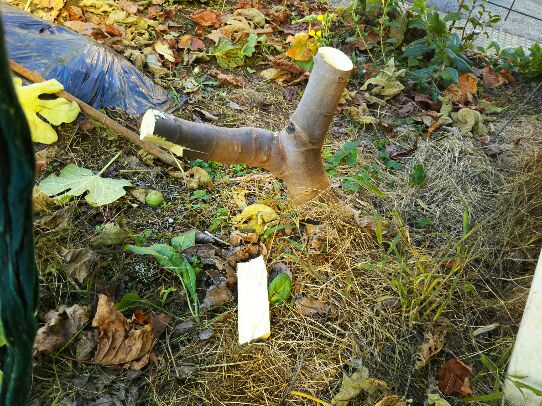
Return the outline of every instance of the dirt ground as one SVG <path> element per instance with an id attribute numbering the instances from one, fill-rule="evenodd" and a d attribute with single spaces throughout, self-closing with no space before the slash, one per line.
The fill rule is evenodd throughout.
<path id="1" fill-rule="evenodd" d="M 78 198 L 42 214 L 36 219 L 36 251 L 40 274 L 40 319 L 50 309 L 73 304 L 96 306 L 98 293 L 105 293 L 117 302 L 127 292 L 137 292 L 146 302 L 126 311 L 127 316 L 136 309 L 172 314 L 172 320 L 154 347 L 155 358 L 145 369 L 136 371 L 119 367 L 102 367 L 76 357 L 79 336 L 55 354 L 36 359 L 32 401 L 33 405 L 84 405 L 315 404 L 306 397 L 291 394 L 292 390 L 329 402 L 340 387 L 343 373 L 351 373 L 362 365 L 387 385 L 371 395 L 361 394 L 351 404 L 372 405 L 387 395 L 403 396 L 416 404 L 424 404 L 428 392 L 436 392 L 438 371 L 446 360 L 457 357 L 473 369 L 471 381 L 475 395 L 488 394 L 499 388 L 523 308 L 540 243 L 542 219 L 539 183 L 542 161 L 538 153 L 541 141 L 540 94 L 516 116 L 505 132 L 488 146 L 455 132 L 443 131 L 426 140 L 420 140 L 416 150 L 400 159 L 405 168 L 392 172 L 377 157 L 379 140 L 386 139 L 392 146 L 407 148 L 415 141 L 411 132 L 391 133 L 381 126 L 362 128 L 344 113 L 337 116 L 323 153 L 330 155 L 349 141 L 359 140 L 357 163 L 338 165 L 332 181 L 342 205 L 356 208 L 361 216 L 379 217 L 384 225 L 383 241 L 378 241 L 374 230 L 327 206 L 293 207 L 281 182 L 256 169 L 199 162 L 182 162 L 184 169 L 201 164 L 212 175 L 212 186 L 197 195 L 171 170 L 95 123 L 84 121 L 62 128 L 60 142 L 39 152 L 49 160 L 41 179 L 70 163 L 98 171 L 118 152 L 123 153 L 103 174 L 107 177 L 128 179 L 137 188 L 161 190 L 167 203 L 158 209 L 141 203 L 128 192 L 127 197 L 103 208 L 93 208 Z M 234 201 L 239 189 L 246 191 L 247 202 L 267 203 L 280 214 L 280 224 L 289 226 L 264 238 L 257 250 L 264 253 L 269 270 L 278 262 L 285 264 L 293 275 L 292 301 L 271 309 L 271 338 L 242 347 L 237 344 L 236 299 L 206 312 L 198 325 L 189 314 L 179 281 L 153 260 L 124 251 L 121 245 L 92 245 L 92 240 L 107 222 L 124 222 L 130 231 L 126 244 L 143 237 L 144 245 L 161 242 L 192 228 L 204 231 L 219 220 L 211 233 L 223 242 L 213 242 L 218 257 L 226 250 L 232 229 L 231 216 L 241 212 Z M 284 100 L 277 85 L 261 82 L 233 92 L 216 92 L 200 106 L 217 114 L 219 125 L 245 124 L 281 129 L 297 102 Z M 66 275 L 65 250 L 88 247 L 99 255 L 85 286 L 77 286 Z M 377 173 L 376 180 L 385 197 L 376 197 L 365 190 L 350 192 L 340 188 L 340 179 L 370 168 Z M 494 125 L 496 129 L 511 115 L 528 87 L 507 87 L 493 95 L 509 106 Z M 211 260 L 204 264 L 197 288 L 201 298 L 223 271 Z M 418 162 L 424 163 L 428 181 L 418 190 L 408 184 L 409 169 Z M 312 313 L 301 312 L 295 301 L 301 298 L 317 299 L 321 306 Z M 496 404 L 449 397 L 451 404 Z M 159 291 L 169 287 L 177 288 L 162 301 Z M 432 217 L 430 225 L 420 226 L 420 216 Z M 231 100 L 241 106 L 241 112 L 226 107 Z M 423 356 L 424 342 L 435 354 Z M 319 228 L 316 236 L 306 231 L 315 224 Z M 91 331 L 90 322 L 82 330 Z"/>

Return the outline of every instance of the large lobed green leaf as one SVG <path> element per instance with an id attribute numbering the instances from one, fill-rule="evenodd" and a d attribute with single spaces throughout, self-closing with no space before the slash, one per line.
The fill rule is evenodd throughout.
<path id="1" fill-rule="evenodd" d="M 123 179 L 113 179 L 103 178 L 95 174 L 89 169 L 79 167 L 74 164 L 69 164 L 61 171 L 59 177 L 53 174 L 46 178 L 39 184 L 39 188 L 50 197 L 55 196 L 60 198 L 68 196 L 80 196 L 88 192 L 85 198 L 88 203 L 94 206 L 102 206 L 113 202 L 126 194 L 124 187 L 129 187 L 133 185 L 128 181 Z"/>

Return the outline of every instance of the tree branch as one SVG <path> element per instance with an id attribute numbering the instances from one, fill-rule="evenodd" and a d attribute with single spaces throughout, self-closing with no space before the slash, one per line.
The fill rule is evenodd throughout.
<path id="1" fill-rule="evenodd" d="M 321 149 L 340 100 L 349 78 L 353 65 L 349 58 L 339 50 L 327 46 L 319 49 L 309 81 L 299 104 L 285 129 L 277 133 L 257 128 L 226 128 L 192 122 L 153 110 L 147 111 L 142 120 L 140 135 L 141 139 L 170 147 L 181 146 L 186 157 L 217 161 L 228 164 L 233 163 L 243 163 L 253 167 L 258 167 L 271 171 L 274 175 L 283 180 L 296 202 L 304 202 L 326 192 L 329 187 L 329 181 L 321 157 Z"/>

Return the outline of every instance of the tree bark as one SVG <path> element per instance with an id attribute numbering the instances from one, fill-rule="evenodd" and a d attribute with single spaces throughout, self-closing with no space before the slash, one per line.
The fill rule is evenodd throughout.
<path id="1" fill-rule="evenodd" d="M 239 163 L 268 170 L 284 181 L 293 198 L 298 204 L 320 196 L 330 196 L 329 182 L 321 156 L 321 150 L 332 120 L 354 65 L 345 54 L 335 48 L 323 47 L 317 53 L 313 70 L 302 98 L 285 129 L 277 133 L 257 128 L 227 128 L 187 121 L 155 110 L 150 110 L 144 115 L 141 127 L 141 140 L 152 140 L 152 136 L 159 137 L 182 147 L 184 156 L 191 159 L 212 160 L 226 164 Z"/>

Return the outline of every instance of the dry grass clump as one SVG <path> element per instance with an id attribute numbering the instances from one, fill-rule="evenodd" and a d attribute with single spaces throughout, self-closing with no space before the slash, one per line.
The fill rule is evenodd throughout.
<path id="1" fill-rule="evenodd" d="M 357 268 L 358 263 L 372 261 L 374 243 L 371 237 L 357 226 L 352 216 L 324 204 L 315 204 L 310 207 L 287 210 L 284 214 L 285 222 L 292 221 L 293 230 L 267 241 L 268 265 L 279 261 L 288 265 L 293 273 L 292 302 L 272 309 L 272 331 L 269 339 L 246 346 L 237 345 L 236 312 L 234 306 L 215 321 L 209 321 L 206 326 L 213 329 L 214 335 L 206 341 L 194 339 L 195 332 L 176 338 L 169 345 L 177 349 L 167 359 L 169 375 L 159 374 L 153 385 L 153 397 L 158 404 L 281 404 L 312 404 L 306 400 L 289 394 L 292 389 L 329 401 L 340 385 L 343 370 L 347 370 L 350 361 L 363 362 L 378 378 L 387 379 L 392 365 L 405 360 L 395 350 L 397 337 L 402 336 L 401 308 L 383 302 L 394 295 L 386 269 L 369 270 Z M 312 314 L 305 314 L 296 301 L 311 300 L 316 309 Z M 182 365 L 190 365 L 192 375 L 177 379 L 176 373 Z M 287 238 L 299 241 L 299 250 L 281 243 Z"/>
<path id="2" fill-rule="evenodd" d="M 431 242 L 431 246 L 438 247 L 459 239 L 464 232 L 463 225 L 466 216 L 470 225 L 480 224 L 493 211 L 504 186 L 504 175 L 498 172 L 481 147 L 471 138 L 466 137 L 454 130 L 439 140 L 421 141 L 417 150 L 406 161 L 405 168 L 395 175 L 389 175 L 398 187 L 389 191 L 388 196 L 403 217 L 406 224 L 414 229 L 413 234 L 417 241 Z M 423 165 L 426 175 L 426 182 L 420 187 L 409 185 L 409 174 L 413 172 L 414 165 Z M 431 224 L 420 232 L 416 232 L 417 222 L 426 216 L 431 220 Z"/>

